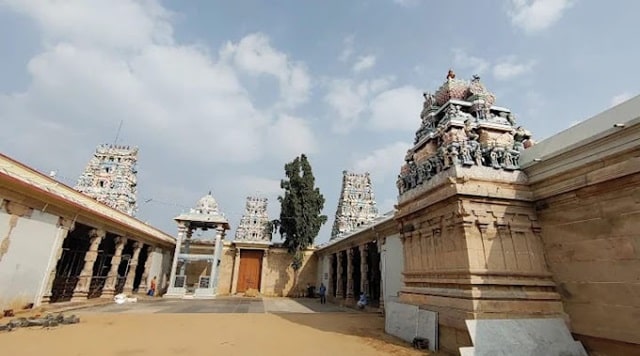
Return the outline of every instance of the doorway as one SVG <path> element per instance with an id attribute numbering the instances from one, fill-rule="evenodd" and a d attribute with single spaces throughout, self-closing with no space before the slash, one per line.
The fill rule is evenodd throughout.
<path id="1" fill-rule="evenodd" d="M 262 266 L 262 262 L 264 251 L 260 250 L 244 250 L 240 250 L 240 263 L 237 282 L 237 292 L 242 293 L 250 289 L 260 290 Z"/>

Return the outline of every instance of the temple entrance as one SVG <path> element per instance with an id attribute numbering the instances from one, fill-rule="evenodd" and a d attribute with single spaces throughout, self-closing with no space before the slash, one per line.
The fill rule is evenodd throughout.
<path id="1" fill-rule="evenodd" d="M 237 292 L 242 293 L 249 289 L 261 290 L 260 289 L 262 262 L 264 251 L 260 250 L 248 250 L 242 249 L 240 252 L 240 263 L 237 282 Z"/>
<path id="2" fill-rule="evenodd" d="M 84 266 L 84 259 L 90 244 L 89 233 L 92 228 L 76 222 L 75 230 L 69 232 L 63 243 L 61 256 L 56 265 L 56 272 L 52 288 L 50 301 L 51 303 L 67 301 L 71 300 L 74 291 L 79 279 L 79 276 Z"/>
<path id="3" fill-rule="evenodd" d="M 360 294 L 364 292 L 361 287 L 361 256 L 359 248 L 356 247 L 352 249 L 353 253 L 353 288 L 354 298 L 358 299 L 360 296 Z"/>
<path id="4" fill-rule="evenodd" d="M 93 273 L 89 288 L 88 299 L 100 297 L 102 293 L 111 265 L 112 258 L 115 253 L 115 236 L 111 234 L 107 234 L 105 238 L 101 242 L 98 248 L 98 254 L 93 267 Z"/>
<path id="5" fill-rule="evenodd" d="M 336 255 L 332 254 L 331 256 L 330 254 L 330 261 L 331 265 L 330 270 L 331 276 L 330 283 L 330 290 L 331 296 L 336 297 L 337 293 L 337 260 Z"/>
<path id="6" fill-rule="evenodd" d="M 379 302 L 381 293 L 381 281 L 380 258 L 380 254 L 376 242 L 372 242 L 367 244 L 367 259 L 368 271 L 367 276 L 369 288 L 369 302 L 371 306 L 375 307 L 379 306 Z"/>

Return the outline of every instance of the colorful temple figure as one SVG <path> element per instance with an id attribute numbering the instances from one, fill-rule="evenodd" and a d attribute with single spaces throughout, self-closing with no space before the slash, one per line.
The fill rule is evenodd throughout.
<path id="1" fill-rule="evenodd" d="M 99 145 L 76 184 L 75 189 L 80 192 L 91 197 L 100 202 L 131 216 L 135 215 L 137 208 L 137 172 L 136 168 L 137 162 L 138 148 L 118 145 Z"/>
<path id="2" fill-rule="evenodd" d="M 378 212 L 373 191 L 371 180 L 369 173 L 359 174 L 343 171 L 342 187 L 331 235 L 332 239 L 355 230 L 359 227 L 367 224 L 373 221 L 378 216 Z"/>

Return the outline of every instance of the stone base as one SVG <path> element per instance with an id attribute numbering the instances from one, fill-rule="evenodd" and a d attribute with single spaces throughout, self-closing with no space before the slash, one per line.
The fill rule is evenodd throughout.
<path id="1" fill-rule="evenodd" d="M 467 320 L 466 322 L 474 347 L 460 347 L 461 356 L 483 356 L 508 355 L 519 356 L 538 355 L 561 356 L 587 356 L 585 349 L 580 342 L 574 340 L 564 321 L 560 319 L 504 319 L 500 320 Z"/>
<path id="2" fill-rule="evenodd" d="M 215 290 L 216 289 L 210 288 L 197 288 L 194 293 L 193 296 L 194 299 L 214 299 L 216 295 Z"/>
<path id="3" fill-rule="evenodd" d="M 116 294 L 114 289 L 109 289 L 111 290 L 103 290 L 99 298 L 104 299 L 112 299 L 115 295 Z"/>
<path id="4" fill-rule="evenodd" d="M 88 292 L 81 291 L 79 292 L 74 292 L 71 299 L 70 300 L 71 302 L 75 302 L 84 301 L 88 300 Z"/>
<path id="5" fill-rule="evenodd" d="M 186 289 L 184 288 L 168 288 L 166 293 L 163 296 L 163 298 L 175 299 L 179 299 L 183 298 L 186 294 Z"/>
<path id="6" fill-rule="evenodd" d="M 420 338 L 428 340 L 428 349 L 435 352 L 438 348 L 438 314 L 434 312 L 422 309 L 417 306 L 408 304 L 400 303 L 396 301 L 388 301 L 385 311 L 385 332 L 395 336 L 409 343 L 413 342 L 415 338 Z"/>
<path id="7" fill-rule="evenodd" d="M 549 299 L 529 299 L 525 299 L 524 295 L 519 299 L 509 299 L 495 291 L 491 294 L 485 293 L 485 297 L 478 297 L 471 299 L 456 297 L 429 294 L 425 291 L 419 293 L 417 288 L 412 288 L 410 293 L 406 287 L 400 294 L 399 302 L 414 305 L 438 313 L 439 340 L 438 344 L 441 350 L 451 353 L 457 354 L 460 347 L 472 345 L 467 328 L 466 321 L 477 319 L 515 319 L 552 318 L 567 319 L 560 300 L 552 294 L 548 295 Z M 532 298 L 536 295 L 528 295 Z"/>

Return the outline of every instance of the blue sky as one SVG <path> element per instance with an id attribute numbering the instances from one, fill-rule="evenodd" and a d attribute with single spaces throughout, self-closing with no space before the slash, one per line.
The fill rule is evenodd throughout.
<path id="1" fill-rule="evenodd" d="M 247 194 L 259 194 L 270 198 L 270 216 L 278 216 L 277 199 L 284 164 L 302 152 L 309 154 L 319 186 L 326 198 L 325 213 L 330 216 L 317 241 L 327 241 L 336 207 L 343 169 L 371 172 L 380 212 L 391 209 L 396 199 L 395 178 L 419 125 L 423 91 L 436 91 L 450 67 L 463 79 L 478 73 L 487 87 L 497 95 L 497 105 L 510 108 L 539 141 L 640 92 L 638 68 L 640 53 L 635 32 L 640 2 L 623 0 L 533 0 L 475 1 L 379 0 L 325 1 L 97 0 L 77 1 L 0 0 L 0 151 L 44 172 L 56 170 L 61 180 L 73 185 L 98 143 L 113 142 L 120 120 L 124 121 L 119 143 L 139 146 L 139 218 L 174 235 L 176 229 L 172 218 L 211 190 L 234 227 L 240 219 Z"/>

